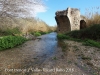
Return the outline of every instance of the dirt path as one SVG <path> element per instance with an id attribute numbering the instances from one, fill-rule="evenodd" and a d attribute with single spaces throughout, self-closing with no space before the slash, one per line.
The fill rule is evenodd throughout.
<path id="1" fill-rule="evenodd" d="M 65 42 L 67 47 L 65 52 L 62 51 L 61 47 L 58 46 L 57 40 L 56 33 L 49 33 L 51 34 L 44 35 L 39 37 L 38 39 L 29 41 L 24 44 L 23 45 L 16 48 L 10 49 L 5 51 L 1 51 L 0 54 L 0 75 L 100 75 L 99 71 L 100 65 L 100 49 L 87 46 L 83 46 L 81 45 L 83 44 L 72 41 L 67 41 L 69 40 L 63 41 Z M 87 55 L 89 57 L 86 59 Z M 83 59 L 84 56 L 84 61 Z M 91 61 L 90 59 L 91 56 Z M 95 68 L 97 69 L 94 69 Z"/>

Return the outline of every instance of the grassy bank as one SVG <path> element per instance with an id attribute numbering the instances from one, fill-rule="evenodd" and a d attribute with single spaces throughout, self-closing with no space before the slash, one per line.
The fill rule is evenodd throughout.
<path id="1" fill-rule="evenodd" d="M 74 31 L 68 32 L 70 33 L 62 34 L 58 34 L 57 36 L 59 40 L 67 39 L 70 40 L 81 42 L 83 43 L 83 45 L 91 46 L 100 48 L 100 25 L 94 25 L 90 27 L 85 29 Z"/>
<path id="2" fill-rule="evenodd" d="M 59 40 L 63 40 L 68 39 L 66 40 L 71 40 L 79 42 L 82 42 L 83 45 L 89 46 L 96 47 L 100 48 L 100 42 L 94 41 L 96 40 L 86 39 L 82 40 L 82 39 L 73 38 L 67 35 L 63 34 L 58 34 L 57 36 Z"/>
<path id="3" fill-rule="evenodd" d="M 38 32 L 31 32 L 31 34 L 37 37 L 38 36 L 39 36 L 50 33 L 52 31 L 46 32 L 42 32 L 36 31 Z"/>
<path id="4" fill-rule="evenodd" d="M 5 37 L 1 37 L 0 40 L 0 50 L 4 50 L 10 48 L 12 48 L 16 46 L 20 45 L 26 41 L 26 39 L 20 36 L 3 36 Z"/>
<path id="5" fill-rule="evenodd" d="M 96 40 L 96 41 L 100 40 L 100 24 L 96 24 L 98 25 L 94 25 L 88 28 L 87 28 L 80 30 L 73 31 L 66 34 L 67 35 L 73 38 L 84 39 L 89 39 Z"/>

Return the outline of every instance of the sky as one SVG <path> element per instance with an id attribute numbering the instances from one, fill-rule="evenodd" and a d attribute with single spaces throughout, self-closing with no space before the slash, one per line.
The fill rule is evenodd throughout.
<path id="1" fill-rule="evenodd" d="M 54 26 L 57 25 L 55 19 L 55 12 L 61 10 L 65 10 L 69 7 L 73 8 L 77 8 L 80 9 L 80 12 L 83 16 L 85 14 L 86 10 L 86 9 L 90 9 L 89 10 L 93 8 L 95 11 L 96 7 L 100 7 L 100 0 L 44 0 L 44 3 L 46 7 L 42 10 L 40 11 L 44 11 L 39 13 L 38 12 L 37 17 L 45 22 L 50 26 Z"/>

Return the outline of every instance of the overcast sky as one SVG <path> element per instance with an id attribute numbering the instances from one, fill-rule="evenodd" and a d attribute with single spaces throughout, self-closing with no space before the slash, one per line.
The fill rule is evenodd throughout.
<path id="1" fill-rule="evenodd" d="M 55 12 L 59 10 L 63 10 L 67 9 L 67 7 L 75 8 L 79 8 L 81 13 L 81 14 L 85 14 L 87 8 L 88 9 L 92 9 L 93 7 L 94 10 L 98 10 L 94 7 L 100 7 L 100 0 L 44 0 L 44 2 L 47 7 L 45 8 L 40 9 L 42 10 L 38 9 L 41 11 L 44 11 L 42 12 L 37 14 L 37 17 L 41 19 L 47 23 L 48 25 L 52 26 L 56 25 L 55 16 Z"/>

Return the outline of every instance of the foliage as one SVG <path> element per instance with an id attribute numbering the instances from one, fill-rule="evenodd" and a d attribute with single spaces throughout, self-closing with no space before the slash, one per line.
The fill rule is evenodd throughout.
<path id="1" fill-rule="evenodd" d="M 41 8 L 42 7 L 42 8 L 45 8 L 45 7 L 42 0 L 0 0 L 0 17 L 5 17 L 6 16 L 6 17 L 30 17 L 30 14 L 32 18 L 34 16 L 34 14 L 32 14 L 31 12 L 36 13 L 36 11 L 35 8 L 37 7 L 38 10 L 38 7 L 40 7 Z M 37 7 L 37 6 L 39 6 Z"/>
<path id="2" fill-rule="evenodd" d="M 48 32 L 39 32 L 41 35 L 48 34 Z"/>
<path id="3" fill-rule="evenodd" d="M 32 32 L 30 33 L 35 36 L 39 36 L 50 33 L 52 32 L 45 32 L 39 31 L 41 32 Z"/>
<path id="4" fill-rule="evenodd" d="M 7 48 L 12 48 L 25 42 L 26 40 L 26 39 L 20 36 L 3 36 L 5 37 L 1 37 L 0 40 L 0 50 L 9 49 Z"/>
<path id="5" fill-rule="evenodd" d="M 40 32 L 47 32 L 51 31 L 50 27 L 44 22 L 39 19 L 35 18 L 12 18 L 4 17 L 2 18 L 1 16 L 0 21 L 0 31 L 5 31 L 4 32 L 8 30 L 16 29 L 16 26 L 18 28 L 20 32 L 24 34 L 24 33 L 37 32 L 37 31 Z M 14 30 L 14 32 L 15 32 L 15 31 Z M 0 33 L 1 35 L 1 32 Z M 2 32 L 2 34 L 3 34 L 3 33 Z"/>
<path id="6" fill-rule="evenodd" d="M 91 7 L 93 8 L 86 9 L 85 16 L 84 16 L 86 21 L 87 27 L 92 26 L 90 25 L 100 24 L 100 7 Z"/>
<path id="7" fill-rule="evenodd" d="M 68 49 L 68 44 L 66 43 L 62 40 L 58 40 L 58 46 L 60 46 L 61 47 L 63 52 L 66 52 Z"/>
<path id="8" fill-rule="evenodd" d="M 100 48 L 100 42 L 97 42 L 93 40 L 88 40 L 90 39 L 86 40 L 83 42 L 83 45 L 90 46 L 94 46 Z"/>
<path id="9" fill-rule="evenodd" d="M 65 40 L 63 39 L 71 40 L 75 41 L 82 42 L 83 45 L 96 47 L 100 48 L 100 42 L 95 41 L 90 39 L 83 39 L 79 38 L 81 39 L 75 38 L 74 38 L 70 36 L 63 34 L 58 34 L 57 36 L 59 40 Z"/>
<path id="10" fill-rule="evenodd" d="M 34 35 L 37 36 L 41 36 L 41 33 L 37 32 L 35 32 Z"/>
<path id="11" fill-rule="evenodd" d="M 10 28 L 3 31 L 1 31 L 2 35 L 9 35 L 20 34 L 21 33 L 19 29 L 16 27 L 17 28 L 10 29 Z"/>
<path id="12" fill-rule="evenodd" d="M 81 39 L 86 39 L 99 40 L 100 38 L 100 24 L 98 25 L 94 25 L 88 28 L 80 30 L 70 32 L 65 35 L 67 35 L 74 38 Z"/>
<path id="13" fill-rule="evenodd" d="M 84 57 L 83 55 L 82 59 L 85 60 L 91 60 L 91 58 L 89 57 Z"/>
<path id="14" fill-rule="evenodd" d="M 66 34 L 58 34 L 57 37 L 59 40 L 68 39 L 71 37 L 64 35 Z"/>

